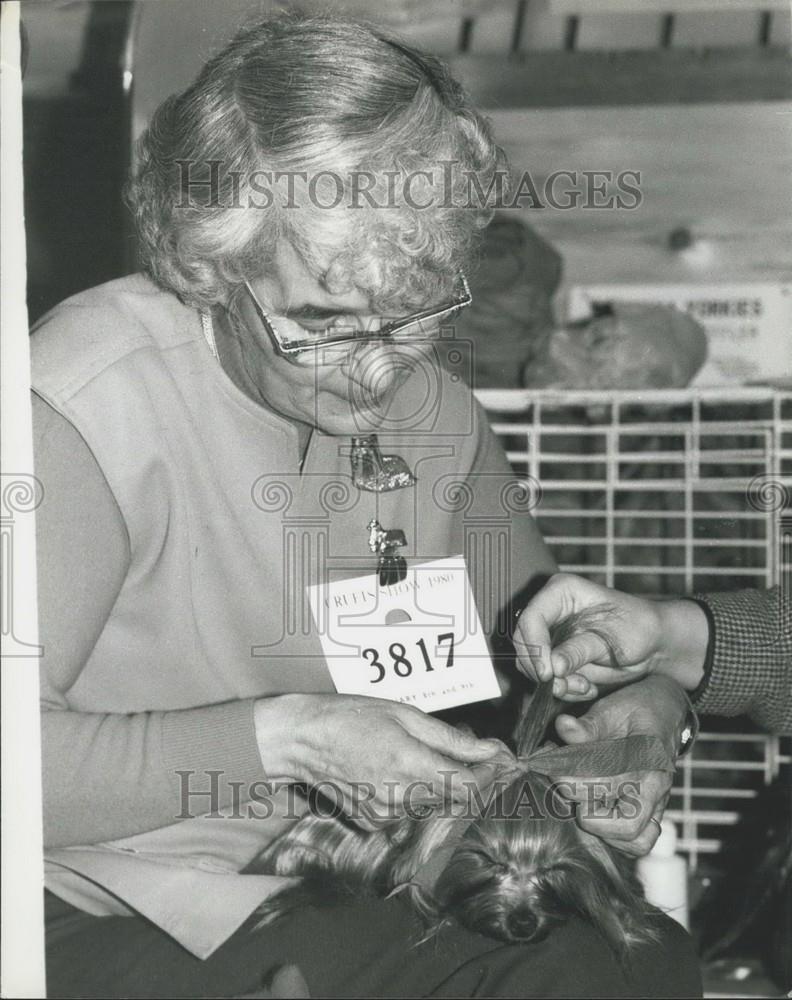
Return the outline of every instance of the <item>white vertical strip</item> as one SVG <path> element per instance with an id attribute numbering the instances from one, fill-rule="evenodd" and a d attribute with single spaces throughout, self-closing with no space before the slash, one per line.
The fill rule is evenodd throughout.
<path id="1" fill-rule="evenodd" d="M 685 495 L 684 499 L 685 509 L 684 534 L 685 554 L 685 593 L 691 593 L 694 589 L 694 577 L 696 557 L 694 549 L 694 485 L 700 477 L 701 439 L 700 414 L 700 399 L 695 395 L 692 404 L 692 425 L 685 433 Z"/>
<path id="2" fill-rule="evenodd" d="M 528 448 L 530 455 L 530 473 L 536 483 L 541 483 L 540 475 L 542 421 L 543 414 L 541 401 L 537 398 L 533 404 L 533 419 L 532 430 L 528 432 Z"/>
<path id="3" fill-rule="evenodd" d="M 690 871 L 694 872 L 698 865 L 699 832 L 698 824 L 693 812 L 693 774 L 692 755 L 682 759 L 682 814 L 683 818 L 682 831 L 682 837 L 689 846 L 688 851 L 688 859 Z M 692 753 L 696 753 L 694 747 Z"/>
<path id="4" fill-rule="evenodd" d="M 605 552 L 606 586 L 613 588 L 615 584 L 615 565 L 616 561 L 615 544 L 615 492 L 619 479 L 619 462 L 621 447 L 621 406 L 619 400 L 613 399 L 610 404 L 611 418 L 611 426 L 605 427 L 607 456 L 606 461 L 606 523 Z"/>
<path id="5" fill-rule="evenodd" d="M 767 554 L 766 569 L 766 584 L 768 588 L 781 583 L 783 563 L 781 519 L 785 512 L 783 508 L 771 514 L 766 526 L 766 540 L 770 548 Z M 777 393 L 773 401 L 773 416 L 772 431 L 765 434 L 765 445 L 767 450 L 766 467 L 778 483 L 782 483 L 782 461 L 781 454 L 784 429 L 781 418 L 781 394 Z"/>
<path id="6" fill-rule="evenodd" d="M 765 767 L 764 780 L 766 785 L 771 784 L 777 775 L 779 768 L 778 760 L 779 754 L 779 737 L 768 737 L 764 746 L 764 761 Z"/>
<path id="7" fill-rule="evenodd" d="M 0 149 L 3 155 L 0 176 L 0 216 L 3 228 L 0 243 L 0 378 L 2 385 L 1 407 L 2 515 L 5 556 L 3 571 L 6 592 L 1 665 L 2 709 L 2 938 L 0 991 L 4 997 L 36 998 L 45 996 L 43 917 L 41 803 L 41 760 L 38 698 L 37 615 L 35 559 L 35 484 L 33 468 L 28 334 L 23 201 L 21 76 L 20 63 L 20 3 L 8 1 L 0 10 L 0 66 L 3 72 L 0 93 Z"/>

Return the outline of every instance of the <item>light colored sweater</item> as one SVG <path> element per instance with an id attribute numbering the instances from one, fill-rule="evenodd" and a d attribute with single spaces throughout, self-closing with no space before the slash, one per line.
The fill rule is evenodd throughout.
<path id="1" fill-rule="evenodd" d="M 199 315 L 138 274 L 77 295 L 41 320 L 32 337 L 37 472 L 46 494 L 38 515 L 43 642 L 42 682 L 45 824 L 52 890 L 93 912 L 124 912 L 108 902 L 101 885 L 157 921 L 162 896 L 155 871 L 233 873 L 284 827 L 282 815 L 258 822 L 178 820 L 183 810 L 181 771 L 220 771 L 219 806 L 228 806 L 234 782 L 244 787 L 266 776 L 252 723 L 255 698 L 292 691 L 329 692 L 333 689 L 304 594 L 325 570 L 322 552 L 341 575 L 356 576 L 375 571 L 366 528 L 370 519 L 405 530 L 411 562 L 474 551 L 470 580 L 484 619 L 534 576 L 555 568 L 529 514 L 510 508 L 504 489 L 514 476 L 468 389 L 440 372 L 429 394 L 423 378 L 409 379 L 396 400 L 405 418 L 379 437 L 383 451 L 401 454 L 419 478 L 413 488 L 382 494 L 359 492 L 350 484 L 350 441 L 314 432 L 300 473 L 296 426 L 248 398 L 228 377 L 203 340 Z M 193 896 L 184 878 L 169 887 L 167 928 L 190 947 L 190 932 L 179 930 L 204 885 L 196 876 Z M 240 922 L 255 904 L 249 878 L 233 876 L 228 893 L 247 896 L 233 912 Z M 455 481 L 473 486 L 468 506 L 451 500 Z M 208 954 L 231 925 L 196 944 L 195 953 Z M 334 482 L 347 499 L 324 488 Z"/>

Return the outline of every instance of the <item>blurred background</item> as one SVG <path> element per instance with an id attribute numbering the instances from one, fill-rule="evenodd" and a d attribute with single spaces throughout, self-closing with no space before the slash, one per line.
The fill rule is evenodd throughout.
<path id="1" fill-rule="evenodd" d="M 782 0 L 392 0 L 351 0 L 312 6 L 378 22 L 410 42 L 442 56 L 491 121 L 524 194 L 519 207 L 501 211 L 487 232 L 478 268 L 470 275 L 475 301 L 457 331 L 471 347 L 467 371 L 518 474 L 541 483 L 537 520 L 563 567 L 616 587 L 656 595 L 790 583 L 792 536 L 792 85 L 790 5 Z M 121 198 L 136 139 L 160 100 L 189 84 L 203 62 L 242 24 L 275 7 L 264 0 L 23 0 L 25 192 L 30 320 L 72 293 L 137 269 L 135 239 Z M 789 744 L 738 720 L 709 725 L 681 770 L 669 809 L 688 868 L 692 926 L 706 964 L 709 996 L 772 996 L 792 988 L 792 933 Z"/>

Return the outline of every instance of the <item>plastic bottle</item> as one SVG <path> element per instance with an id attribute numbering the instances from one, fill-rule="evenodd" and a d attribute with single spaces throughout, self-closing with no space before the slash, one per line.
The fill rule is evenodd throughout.
<path id="1" fill-rule="evenodd" d="M 663 819 L 661 826 L 661 833 L 649 854 L 638 860 L 636 868 L 637 874 L 644 887 L 647 901 L 676 920 L 685 928 L 689 929 L 688 898 L 688 878 L 687 865 L 684 858 L 676 854 L 677 834 L 674 823 L 669 819 Z"/>

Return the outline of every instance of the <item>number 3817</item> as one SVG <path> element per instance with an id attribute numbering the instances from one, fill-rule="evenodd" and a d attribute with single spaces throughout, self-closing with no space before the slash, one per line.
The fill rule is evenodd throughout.
<path id="1" fill-rule="evenodd" d="M 380 650 L 370 647 L 363 650 L 361 655 L 376 672 L 376 676 L 370 679 L 371 684 L 380 683 L 386 676 L 389 666 L 395 675 L 402 678 L 409 677 L 416 670 L 423 668 L 423 672 L 432 672 L 435 668 L 424 640 L 422 637 L 414 643 L 420 654 L 420 660 L 415 664 L 407 656 L 407 649 L 403 643 L 397 641 L 390 644 L 387 653 L 391 661 L 388 667 L 380 661 Z M 454 632 L 437 634 L 436 641 L 437 649 L 444 649 L 446 654 L 445 669 L 454 665 Z"/>

